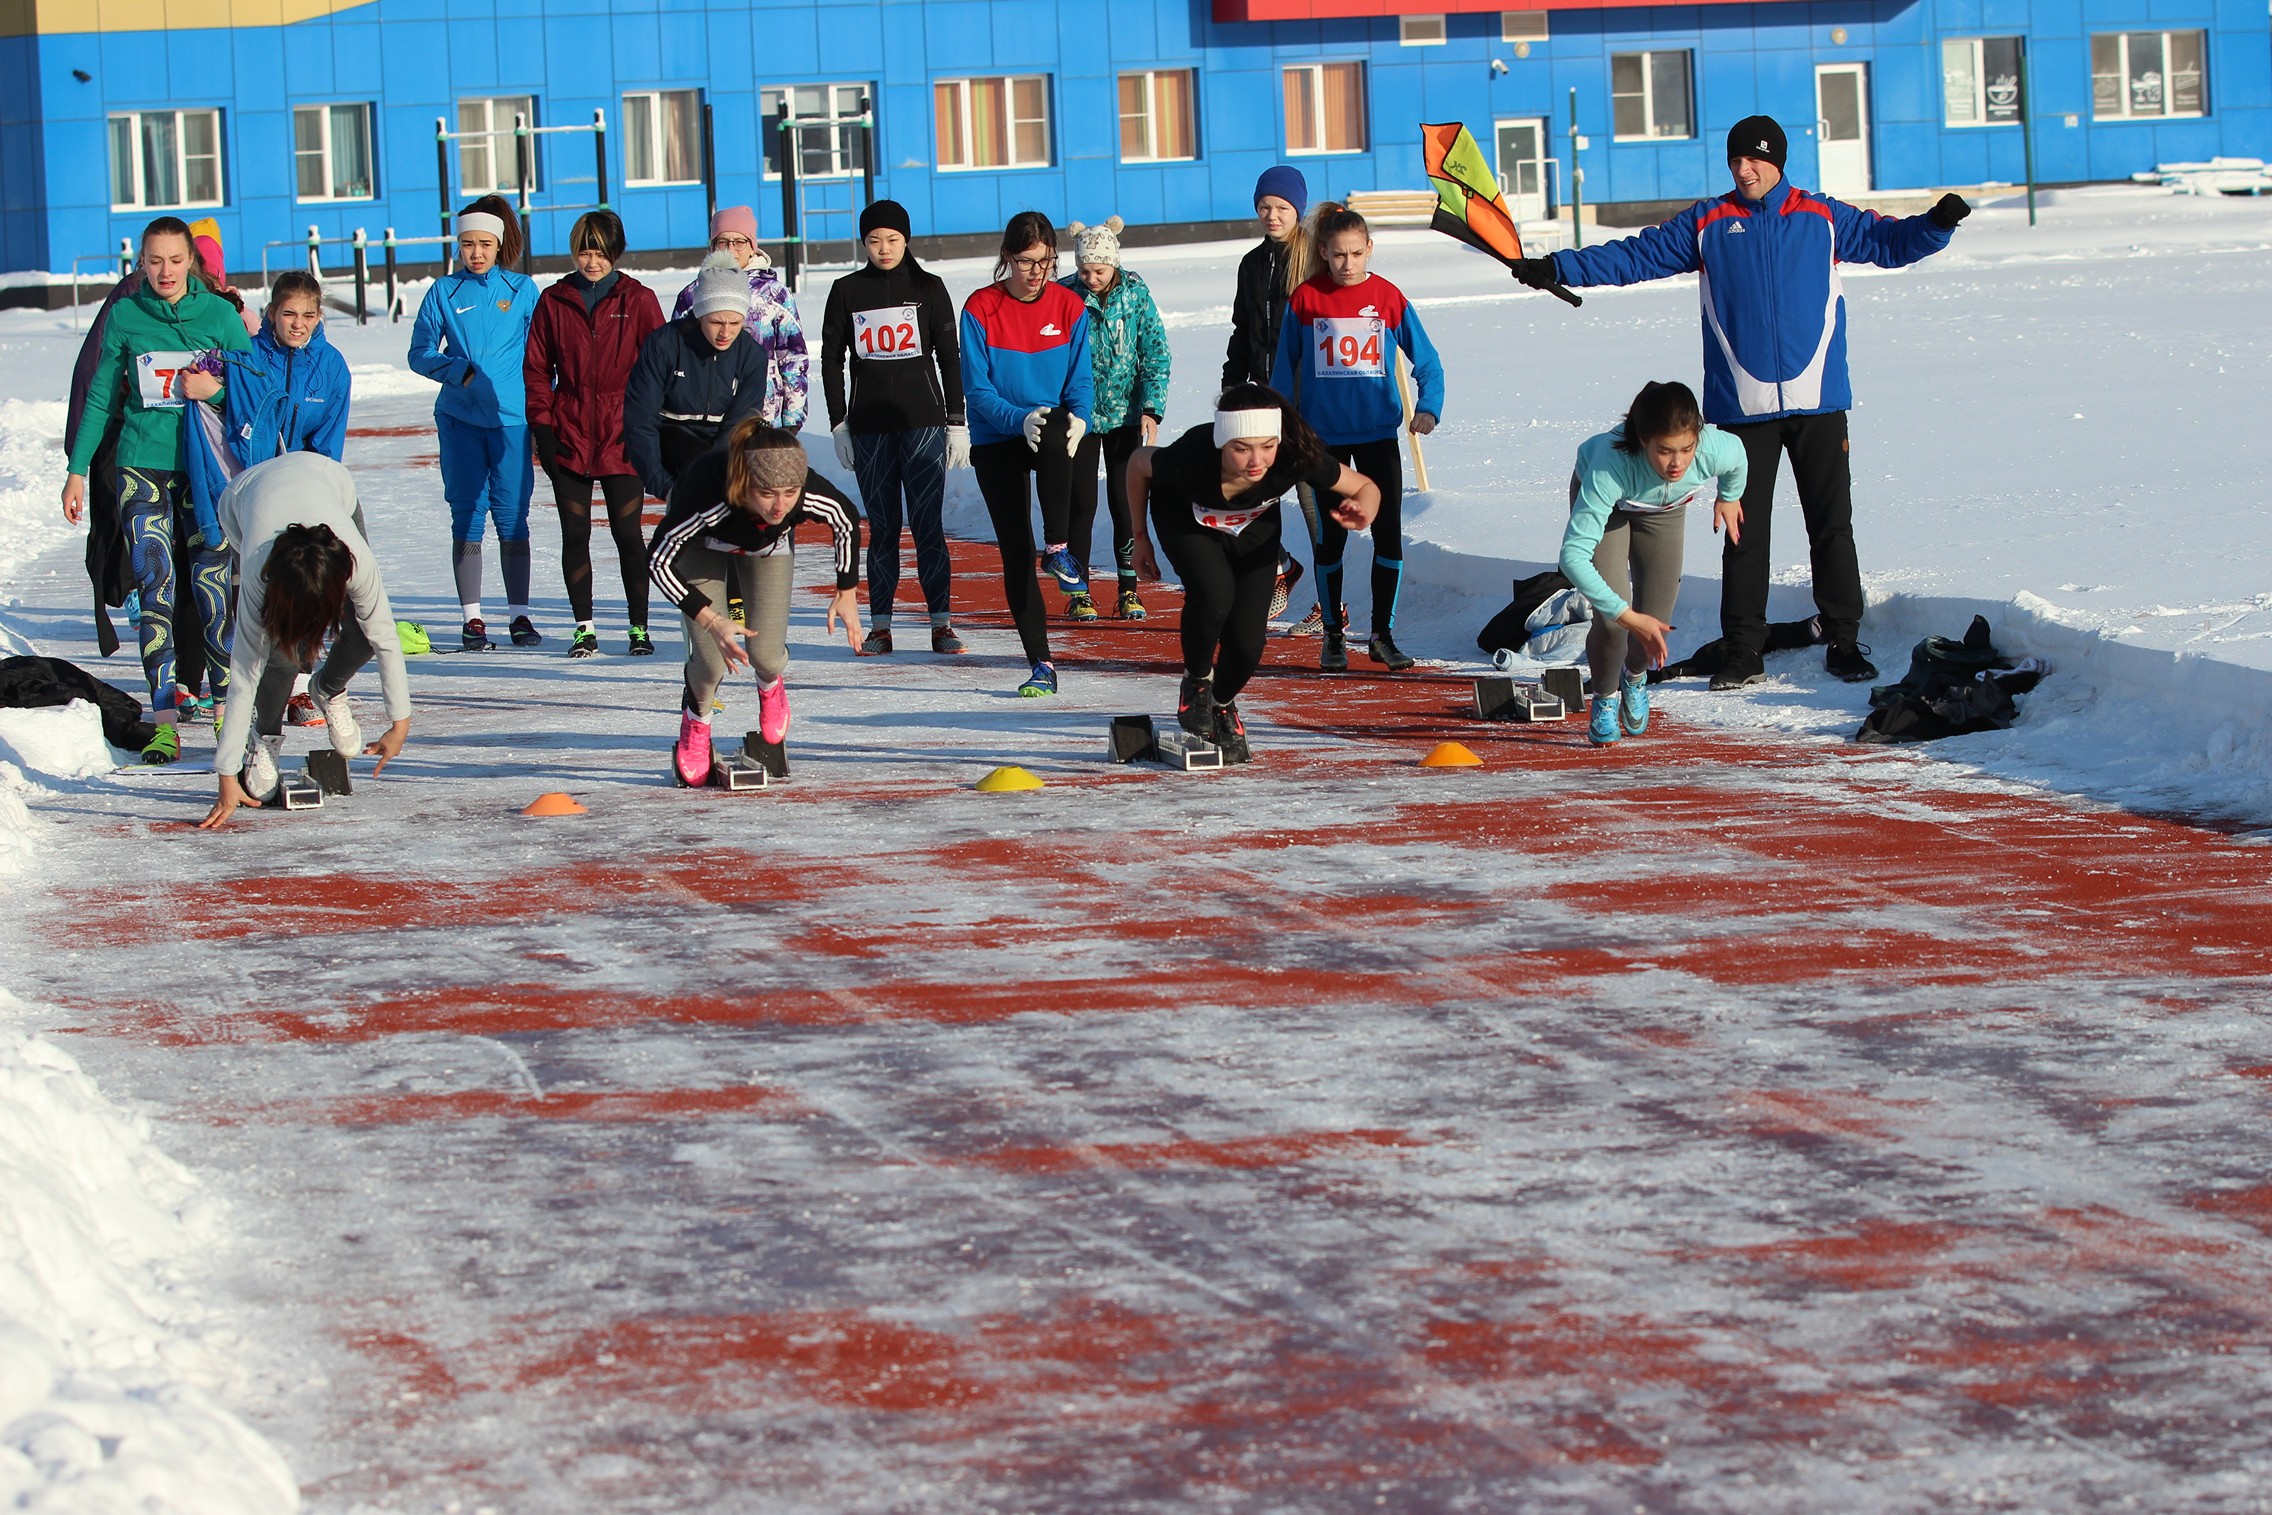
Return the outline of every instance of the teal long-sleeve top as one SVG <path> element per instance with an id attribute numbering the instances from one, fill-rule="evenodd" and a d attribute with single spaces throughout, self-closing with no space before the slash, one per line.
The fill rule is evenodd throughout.
<path id="1" fill-rule="evenodd" d="M 1746 450 L 1734 436 L 1706 424 L 1690 467 L 1677 481 L 1667 482 L 1644 455 L 1619 450 L 1622 428 L 1591 437 L 1578 449 L 1570 518 L 1564 533 L 1559 559 L 1560 572 L 1586 597 L 1599 617 L 1613 620 L 1629 608 L 1595 569 L 1593 558 L 1611 518 L 1618 509 L 1641 515 L 1685 510 L 1690 504 L 1741 500 L 1748 475 Z"/>

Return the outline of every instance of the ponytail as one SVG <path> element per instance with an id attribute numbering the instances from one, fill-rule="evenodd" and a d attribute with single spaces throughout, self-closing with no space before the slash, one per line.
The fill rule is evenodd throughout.
<path id="1" fill-rule="evenodd" d="M 1328 274 L 1325 249 L 1335 237 L 1353 231 L 1370 239 L 1369 225 L 1363 216 L 1340 202 L 1323 201 L 1313 210 L 1309 224 L 1304 280 L 1317 278 Z"/>

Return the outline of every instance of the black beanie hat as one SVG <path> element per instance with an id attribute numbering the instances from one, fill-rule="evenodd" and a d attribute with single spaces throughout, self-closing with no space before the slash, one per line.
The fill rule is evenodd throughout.
<path id="1" fill-rule="evenodd" d="M 896 201 L 885 199 L 870 203 L 862 212 L 859 219 L 859 232 L 862 239 L 874 230 L 887 229 L 896 231 L 904 238 L 912 238 L 909 216 L 904 207 Z"/>
<path id="2" fill-rule="evenodd" d="M 1784 131 L 1772 117 L 1755 115 L 1738 122 L 1730 131 L 1727 140 L 1727 157 L 1730 162 L 1746 157 L 1762 159 L 1771 163 L 1780 171 L 1786 166 L 1788 147 Z"/>

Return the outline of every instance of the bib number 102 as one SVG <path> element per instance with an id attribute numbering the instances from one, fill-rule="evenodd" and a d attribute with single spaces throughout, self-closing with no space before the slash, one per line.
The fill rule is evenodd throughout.
<path id="1" fill-rule="evenodd" d="M 854 343 L 861 358 L 879 360 L 900 360 L 922 357 L 923 351 L 917 306 L 854 311 Z"/>
<path id="2" fill-rule="evenodd" d="M 1316 371 L 1320 377 L 1356 377 L 1379 376 L 1384 372 L 1384 331 L 1382 323 L 1372 320 L 1343 320 L 1325 319 L 1314 324 Z"/>

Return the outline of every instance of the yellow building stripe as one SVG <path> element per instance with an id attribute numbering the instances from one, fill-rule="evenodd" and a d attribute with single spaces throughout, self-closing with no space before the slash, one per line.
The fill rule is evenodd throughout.
<path id="1" fill-rule="evenodd" d="M 324 17 L 374 4 L 376 0 L 0 0 L 0 36 L 52 35 L 262 27 L 273 27 Z"/>

